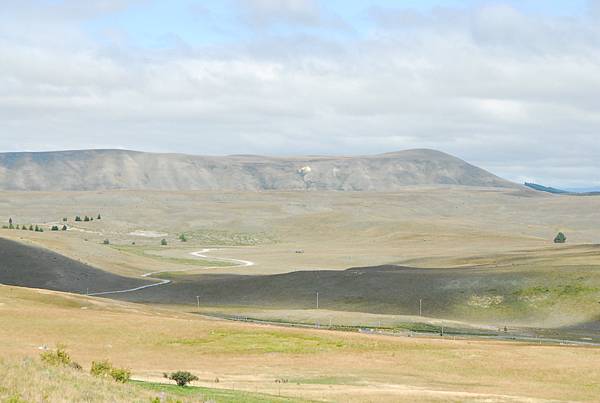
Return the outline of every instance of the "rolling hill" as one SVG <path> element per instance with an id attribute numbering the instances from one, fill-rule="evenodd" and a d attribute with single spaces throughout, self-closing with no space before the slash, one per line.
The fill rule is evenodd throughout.
<path id="1" fill-rule="evenodd" d="M 46 191 L 128 189 L 151 190 L 242 190 L 246 191 L 285 190 L 387 191 L 398 190 L 405 186 L 424 185 L 453 185 L 487 187 L 515 188 L 520 186 L 509 182 L 453 156 L 434 150 L 419 149 L 369 156 L 344 157 L 328 156 L 295 157 L 285 158 L 243 155 L 216 157 L 175 154 L 159 154 L 122 150 L 84 150 L 74 151 L 1 153 L 0 158 L 0 190 L 35 190 Z"/>

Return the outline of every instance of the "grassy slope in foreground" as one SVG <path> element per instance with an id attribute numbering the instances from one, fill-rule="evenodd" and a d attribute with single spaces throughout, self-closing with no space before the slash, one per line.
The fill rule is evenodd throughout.
<path id="1" fill-rule="evenodd" d="M 199 386 L 265 393 L 284 396 L 341 401 L 479 401 L 486 398 L 495 401 L 525 400 L 531 398 L 593 401 L 600 393 L 600 366 L 600 349 L 586 347 L 542 346 L 501 342 L 483 342 L 387 337 L 301 329 L 290 329 L 207 320 L 196 316 L 137 305 L 55 292 L 0 286 L 0 356 L 12 361 L 27 356 L 37 360 L 40 345 L 66 344 L 72 358 L 88 369 L 92 360 L 108 359 L 117 366 L 131 368 L 134 378 L 155 381 L 161 380 L 163 371 L 189 370 L 200 378 Z M 81 384 L 82 393 L 94 393 L 95 384 Z M 7 388 L 7 378 L 0 376 L 0 387 Z M 28 382 L 21 393 L 26 393 L 36 383 Z M 281 384 L 274 381 L 284 378 L 290 382 Z"/>
<path id="2" fill-rule="evenodd" d="M 246 402 L 251 403 L 282 402 L 298 402 L 302 400 L 284 398 L 249 392 L 213 389 L 209 388 L 191 387 L 182 388 L 175 385 L 171 385 L 134 381 L 127 384 L 116 383 L 111 379 L 94 377 L 85 372 L 65 367 L 48 366 L 35 359 L 27 358 L 20 360 L 6 360 L 0 359 L 0 401 L 13 403 L 50 401 L 55 402 L 107 402 L 111 401 L 136 402 L 150 402 L 158 398 L 162 402 L 201 402 L 208 401 L 220 403 Z"/>

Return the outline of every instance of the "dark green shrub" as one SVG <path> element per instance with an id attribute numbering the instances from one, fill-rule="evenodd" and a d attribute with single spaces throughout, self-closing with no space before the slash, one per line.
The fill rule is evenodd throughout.
<path id="1" fill-rule="evenodd" d="M 109 239 L 105 239 L 103 242 L 104 245 L 109 245 L 110 243 Z"/>
<path id="2" fill-rule="evenodd" d="M 59 229 L 59 227 L 55 225 L 51 227 L 51 231 L 58 231 Z"/>
<path id="3" fill-rule="evenodd" d="M 183 242 L 187 242 L 187 236 L 186 238 L 185 234 L 182 233 L 179 237 L 180 241 Z"/>
<path id="4" fill-rule="evenodd" d="M 161 241 L 161 245 L 164 246 L 168 245 L 167 244 L 167 240 L 166 239 L 162 239 Z"/>
<path id="5" fill-rule="evenodd" d="M 89 222 L 90 220 L 90 218 L 86 215 L 84 218 L 84 222 Z"/>
<path id="6" fill-rule="evenodd" d="M 559 232 L 554 239 L 554 243 L 565 243 L 567 239 L 564 233 L 560 232 Z"/>
<path id="7" fill-rule="evenodd" d="M 172 380 L 176 382 L 179 387 L 184 387 L 191 382 L 200 379 L 194 375 L 187 371 L 178 371 L 170 374 L 166 373 L 162 374 L 166 378 Z"/>
<path id="8" fill-rule="evenodd" d="M 80 216 L 76 216 L 75 219 L 76 222 L 78 222 L 82 221 Z"/>
<path id="9" fill-rule="evenodd" d="M 62 230 L 63 231 L 67 231 L 67 229 L 68 229 L 66 225 L 63 225 Z"/>
<path id="10" fill-rule="evenodd" d="M 100 220 L 101 220 L 101 216 L 102 215 L 98 214 L 97 219 Z"/>

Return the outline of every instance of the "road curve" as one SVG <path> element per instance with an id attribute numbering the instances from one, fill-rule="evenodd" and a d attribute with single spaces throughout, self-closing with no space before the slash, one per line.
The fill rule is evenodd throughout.
<path id="1" fill-rule="evenodd" d="M 171 280 L 162 280 L 151 276 L 158 274 L 170 272 L 176 272 L 189 271 L 194 269 L 186 268 L 188 269 L 165 270 L 146 273 L 140 276 L 142 277 L 159 281 L 156 283 L 123 290 L 108 291 L 93 293 L 88 293 L 89 296 L 97 296 L 132 292 L 154 287 L 165 285 L 171 283 Z M 206 248 L 199 251 L 189 253 L 192 256 L 214 260 L 230 262 L 236 263 L 237 265 L 231 267 L 247 267 L 256 265 L 251 261 L 227 258 L 222 258 L 210 257 L 204 254 L 214 250 Z"/>

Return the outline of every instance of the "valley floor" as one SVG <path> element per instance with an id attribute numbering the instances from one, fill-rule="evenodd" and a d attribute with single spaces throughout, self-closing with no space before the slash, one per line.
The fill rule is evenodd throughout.
<path id="1" fill-rule="evenodd" d="M 65 343 L 72 357 L 87 370 L 92 360 L 108 358 L 116 365 L 131 368 L 135 379 L 160 381 L 164 372 L 182 369 L 191 371 L 200 377 L 199 385 L 214 388 L 263 393 L 303 399 L 346 401 L 500 401 L 593 400 L 599 395 L 600 349 L 595 348 L 501 342 L 389 337 L 323 330 L 293 329 L 251 324 L 237 324 L 164 309 L 42 290 L 3 286 L 0 290 L 0 319 L 4 325 L 0 330 L 0 354 L 6 360 L 18 360 L 29 356 L 35 361 L 42 347 Z M 3 378 L 0 387 L 11 388 L 7 393 L 25 394 L 23 384 L 14 384 Z"/>

